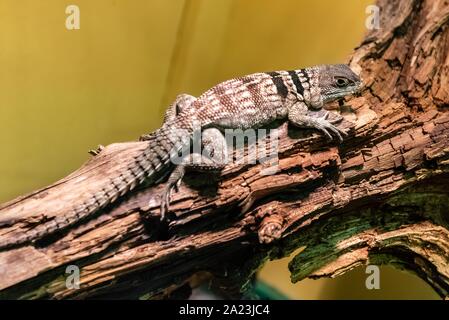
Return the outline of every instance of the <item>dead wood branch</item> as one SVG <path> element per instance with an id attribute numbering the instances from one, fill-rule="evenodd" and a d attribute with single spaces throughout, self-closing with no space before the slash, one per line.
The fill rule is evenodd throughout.
<path id="1" fill-rule="evenodd" d="M 449 72 L 449 4 L 443 0 L 378 0 L 381 11 L 380 29 L 371 31 L 352 55 L 351 66 L 360 71 L 366 87 L 362 95 L 349 101 L 350 108 L 343 113 L 346 120 L 355 124 L 350 135 L 341 146 L 330 145 L 317 133 L 282 126 L 279 148 L 279 170 L 275 175 L 261 176 L 262 165 L 228 165 L 216 186 L 204 183 L 201 175 L 191 175 L 174 196 L 171 208 L 178 217 L 164 233 L 158 232 L 157 218 L 161 185 L 140 190 L 93 218 L 77 225 L 65 233 L 34 246 L 26 246 L 0 252 L 0 298 L 55 298 L 136 297 L 146 294 L 151 298 L 166 297 L 181 289 L 209 280 L 215 289 L 231 297 L 238 297 L 242 287 L 266 260 L 284 257 L 298 248 L 304 248 L 290 264 L 293 282 L 309 277 L 336 276 L 362 264 L 390 264 L 413 272 L 429 283 L 443 297 L 449 297 Z M 145 141 L 110 145 L 73 174 L 54 184 L 30 195 L 13 200 L 0 208 L 0 237 L 12 237 L 62 213 L 80 196 L 97 188 L 114 171 L 122 167 L 145 146 Z M 76 264 L 81 269 L 81 288 L 67 289 L 65 267 Z M 241 215 L 243 205 L 250 209 Z"/>

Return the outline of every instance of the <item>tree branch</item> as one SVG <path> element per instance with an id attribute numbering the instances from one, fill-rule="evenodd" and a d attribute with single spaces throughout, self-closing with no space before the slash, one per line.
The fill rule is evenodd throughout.
<path id="1" fill-rule="evenodd" d="M 139 190 L 92 218 L 33 246 L 29 245 L 0 252 L 0 298 L 44 298 L 145 297 L 158 298 L 185 295 L 189 288 L 209 280 L 214 289 L 229 297 L 238 297 L 252 276 L 265 261 L 287 256 L 299 247 L 303 250 L 289 263 L 293 282 L 309 277 L 334 277 L 362 264 L 389 264 L 413 272 L 425 280 L 443 297 L 449 297 L 449 188 L 449 57 L 449 5 L 444 1 L 393 1 L 381 0 L 381 29 L 371 31 L 352 55 L 351 66 L 361 72 L 366 87 L 361 97 L 351 99 L 343 115 L 346 121 L 342 125 L 351 128 L 351 134 L 342 145 L 329 145 L 317 132 L 294 129 L 284 124 L 280 127 L 279 170 L 274 176 L 261 175 L 263 164 L 241 165 L 234 163 L 227 166 L 217 183 L 209 183 L 200 175 L 191 174 L 173 197 L 171 209 L 177 217 L 164 232 L 158 222 L 160 194 L 164 184 Z M 146 141 L 110 145 L 71 175 L 48 187 L 0 206 L 0 237 L 13 237 L 63 213 L 80 197 L 95 190 L 106 181 L 108 174 L 121 169 L 146 146 Z M 81 285 L 79 289 L 67 289 L 65 267 L 76 264 L 81 270 Z"/>

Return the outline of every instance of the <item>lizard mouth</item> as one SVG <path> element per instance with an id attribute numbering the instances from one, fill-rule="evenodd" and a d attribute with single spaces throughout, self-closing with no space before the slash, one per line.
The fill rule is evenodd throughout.
<path id="1" fill-rule="evenodd" d="M 329 102 L 343 99 L 348 96 L 354 96 L 359 94 L 361 90 L 361 83 L 348 87 L 345 90 L 333 93 L 329 93 L 326 98 L 324 102 Z"/>

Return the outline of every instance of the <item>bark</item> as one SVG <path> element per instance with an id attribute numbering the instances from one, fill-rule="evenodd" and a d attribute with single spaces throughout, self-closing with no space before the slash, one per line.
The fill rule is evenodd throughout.
<path id="1" fill-rule="evenodd" d="M 330 144 L 314 131 L 297 130 L 284 124 L 280 127 L 279 170 L 275 175 L 261 175 L 262 164 L 243 165 L 229 164 L 216 183 L 202 175 L 190 174 L 173 198 L 171 209 L 178 216 L 167 229 L 158 224 L 159 196 L 164 184 L 139 190 L 94 217 L 39 243 L 0 252 L 0 298 L 56 298 L 143 297 L 150 298 L 186 297 L 191 287 L 209 281 L 212 288 L 229 297 L 238 297 L 263 263 L 267 260 L 281 258 L 301 248 L 290 264 L 291 277 L 294 282 L 309 277 L 335 277 L 357 266 L 368 264 L 389 264 L 416 274 L 430 284 L 442 298 L 449 298 L 449 55 L 449 5 L 447 0 L 379 0 L 381 29 L 370 31 L 350 59 L 351 66 L 361 72 L 365 85 L 362 95 L 347 101 L 343 114 L 345 121 L 342 125 L 352 129 L 342 145 Z M 12 237 L 69 210 L 71 204 L 85 193 L 96 189 L 110 173 L 119 170 L 136 154 L 146 146 L 145 141 L 110 145 L 73 174 L 48 187 L 0 206 L 0 237 Z M 66 287 L 66 267 L 75 264 L 81 271 L 79 290 Z"/>

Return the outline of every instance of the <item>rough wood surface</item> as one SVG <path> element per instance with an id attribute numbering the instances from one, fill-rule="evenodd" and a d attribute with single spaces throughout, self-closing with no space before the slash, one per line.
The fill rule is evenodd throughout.
<path id="1" fill-rule="evenodd" d="M 251 277 L 266 260 L 284 257 L 298 248 L 303 250 L 289 263 L 293 282 L 309 277 L 334 277 L 362 264 L 390 264 L 413 272 L 429 283 L 444 299 L 449 297 L 449 4 L 446 0 L 378 0 L 381 11 L 380 29 L 371 31 L 352 55 L 351 66 L 360 71 L 366 87 L 361 96 L 349 100 L 343 113 L 345 126 L 351 126 L 351 134 L 342 145 L 329 144 L 315 131 L 299 131 L 284 124 L 281 128 L 279 148 L 279 171 L 272 176 L 260 175 L 263 165 L 229 165 L 215 185 L 202 176 L 192 174 L 173 197 L 172 209 L 178 217 L 165 232 L 158 232 L 159 195 L 164 185 L 139 190 L 95 217 L 35 246 L 25 246 L 0 252 L 0 298 L 47 298 L 140 297 L 159 298 L 188 295 L 189 288 L 209 280 L 212 288 L 230 297 L 238 297 Z M 67 210 L 72 202 L 84 193 L 97 188 L 110 172 L 123 166 L 146 145 L 145 141 L 110 145 L 73 174 L 48 187 L 0 206 L 0 237 L 12 237 Z M 65 267 L 76 264 L 81 270 L 81 285 L 79 289 L 67 289 Z M 250 209 L 241 214 L 243 207 Z"/>

